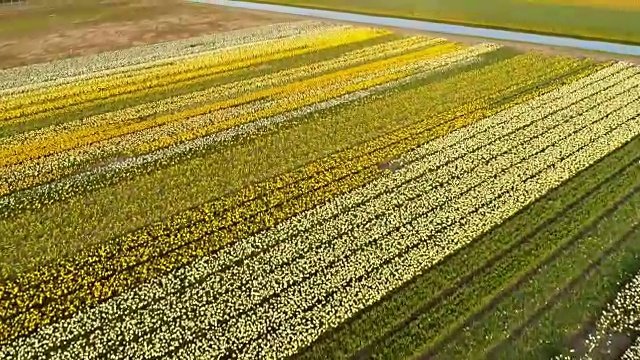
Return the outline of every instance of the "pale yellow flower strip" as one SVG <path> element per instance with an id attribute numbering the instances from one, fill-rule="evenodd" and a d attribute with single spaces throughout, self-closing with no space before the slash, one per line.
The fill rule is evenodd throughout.
<path id="1" fill-rule="evenodd" d="M 0 179 L 4 180 L 5 186 L 0 185 L 0 195 L 13 191 L 50 181 L 71 171 L 75 168 L 74 162 L 87 162 L 107 154 L 113 154 L 124 149 L 151 141 L 165 133 L 174 133 L 179 125 L 179 130 L 184 132 L 194 127 L 207 126 L 221 117 L 226 118 L 233 116 L 239 112 L 220 111 L 176 123 L 152 129 L 147 131 L 128 135 L 69 152 L 61 153 L 10 167 L 0 168 Z M 467 62 L 482 54 L 496 50 L 498 46 L 490 44 L 483 44 L 455 52 L 433 60 L 427 60 L 406 66 L 406 70 L 413 67 L 417 71 L 416 76 L 426 75 L 441 68 L 453 66 L 458 63 Z M 273 103 L 259 103 L 249 109 L 258 109 Z M 401 79 L 410 81 L 412 76 Z M 251 122 L 246 125 L 255 124 Z"/>
<path id="2" fill-rule="evenodd" d="M 0 166 L 7 166 L 61 151 L 69 150 L 81 146 L 154 127 L 232 107 L 270 97 L 285 97 L 303 91 L 310 91 L 336 82 L 345 83 L 353 76 L 360 76 L 392 66 L 437 56 L 460 49 L 461 45 L 453 44 L 444 44 L 406 55 L 363 65 L 349 69 L 276 88 L 262 90 L 235 98 L 170 115 L 162 116 L 151 120 L 132 123 L 117 123 L 81 130 L 66 134 L 58 134 L 54 139 L 34 142 L 29 142 L 13 147 L 0 149 Z M 218 130 L 250 121 L 246 119 L 236 119 L 235 124 L 214 125 Z M 319 101 L 320 99 L 308 97 L 295 105 L 296 107 Z M 390 81 L 406 75 L 400 74 L 395 74 L 383 81 Z M 352 91 L 346 88 L 342 93 Z M 289 109 L 281 109 L 276 112 L 281 112 Z M 256 119 L 253 115 L 250 119 Z M 159 145 L 148 145 L 151 147 Z M 372 86 L 376 83 L 369 85 L 364 86 Z"/>
<path id="3" fill-rule="evenodd" d="M 224 55 L 206 56 L 197 58 L 191 61 L 177 64 L 164 69 L 155 69 L 151 72 L 133 76 L 126 76 L 122 78 L 116 76 L 105 79 L 99 79 L 76 85 L 51 90 L 45 94 L 37 96 L 29 96 L 0 104 L 0 109 L 11 109 L 0 113 L 0 122 L 25 116 L 63 108 L 77 104 L 97 100 L 177 83 L 212 75 L 224 73 L 261 63 L 321 50 L 342 44 L 366 40 L 388 34 L 385 30 L 363 29 L 358 28 L 338 31 L 328 31 L 317 37 L 307 36 L 283 40 L 279 40 L 277 44 L 266 44 L 254 47 L 249 50 L 241 50 L 231 51 Z"/>
<path id="4" fill-rule="evenodd" d="M 18 98 L 24 93 L 40 94 L 45 93 L 47 89 L 94 79 L 126 73 L 130 75 L 136 72 L 173 64 L 180 61 L 187 60 L 206 55 L 218 54 L 235 49 L 244 48 L 248 46 L 255 46 L 268 41 L 290 37 L 298 36 L 302 33 L 308 35 L 321 33 L 331 29 L 348 28 L 346 25 L 316 23 L 311 22 L 309 28 L 294 26 L 295 23 L 282 27 L 279 34 L 268 33 L 264 34 L 258 31 L 250 36 L 234 38 L 242 34 L 224 33 L 216 34 L 221 37 L 225 35 L 229 37 L 212 48 L 207 50 L 193 51 L 183 54 L 177 54 L 170 51 L 164 58 L 142 62 L 137 58 L 130 59 L 136 64 L 124 65 L 97 71 L 88 71 L 82 74 L 69 77 L 62 76 L 53 80 L 39 82 L 35 80 L 30 84 L 0 90 L 0 96 L 6 99 Z M 205 43 L 195 47 L 202 47 L 209 48 L 213 46 Z M 194 42 L 194 37 L 177 42 Z"/>
<path id="5" fill-rule="evenodd" d="M 119 69 L 131 69 L 138 66 L 153 65 L 156 61 L 225 48 L 231 48 L 248 43 L 257 43 L 262 41 L 295 36 L 304 33 L 310 33 L 336 27 L 345 27 L 335 23 L 312 21 L 301 21 L 297 22 L 280 23 L 213 34 L 173 41 L 139 46 L 102 53 L 70 58 L 9 69 L 0 70 L 0 95 L 11 95 L 39 89 L 43 87 L 60 85 L 71 82 L 88 79 L 95 76 L 108 75 L 119 72 Z"/>
<path id="6" fill-rule="evenodd" d="M 143 104 L 111 112 L 96 115 L 86 118 L 11 136 L 0 139 L 0 148 L 15 146 L 31 141 L 48 137 L 57 136 L 63 132 L 74 131 L 81 128 L 120 122 L 134 121 L 142 117 L 146 117 L 165 112 L 174 112 L 192 104 L 216 101 L 235 96 L 240 93 L 250 92 L 262 88 L 278 86 L 304 77 L 308 77 L 328 71 L 376 60 L 381 58 L 394 56 L 404 52 L 409 52 L 420 48 L 446 42 L 440 38 L 430 38 L 422 36 L 416 36 L 392 41 L 353 51 L 332 59 L 295 68 L 282 70 L 275 73 L 261 76 L 255 78 L 245 79 L 195 92 Z"/>

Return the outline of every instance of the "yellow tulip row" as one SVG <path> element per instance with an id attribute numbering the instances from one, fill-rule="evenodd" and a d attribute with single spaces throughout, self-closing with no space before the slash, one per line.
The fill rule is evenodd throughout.
<path id="1" fill-rule="evenodd" d="M 390 66 L 395 67 L 448 53 L 460 49 L 460 44 L 443 44 L 398 57 L 370 63 L 279 87 L 270 88 L 227 100 L 144 121 L 108 123 L 98 127 L 84 128 L 68 133 L 58 133 L 53 137 L 0 148 L 0 166 L 8 166 L 54 153 L 92 144 L 92 143 L 180 121 L 187 121 L 191 118 L 269 98 L 277 98 L 285 100 L 286 107 L 266 110 L 256 116 L 252 114 L 245 118 L 236 118 L 226 122 L 217 123 L 196 133 L 194 137 L 221 130 L 262 117 L 279 113 L 371 86 L 390 81 L 410 74 L 402 71 L 391 75 L 384 75 L 375 80 L 349 85 L 353 77 L 362 76 L 388 70 Z M 308 96 L 305 92 L 316 91 L 324 86 L 338 87 L 332 92 L 318 91 L 317 96 Z M 162 140 L 150 145 L 144 145 L 143 150 L 153 149 L 172 143 Z M 295 102 L 291 101 L 291 94 L 305 94 Z"/>
<path id="2" fill-rule="evenodd" d="M 354 82 L 352 78 L 363 75 L 357 72 L 352 73 L 348 71 L 341 75 L 337 83 L 332 85 L 328 88 L 322 88 L 324 79 L 318 79 L 319 83 L 310 82 L 306 83 L 302 82 L 298 83 L 295 90 L 288 92 L 285 97 L 274 101 L 273 105 L 242 116 L 237 116 L 202 127 L 195 127 L 191 130 L 177 133 L 171 133 L 151 141 L 142 143 L 133 149 L 133 154 L 145 153 L 172 145 L 179 142 L 190 140 L 204 136 L 263 118 L 272 116 L 346 94 L 385 83 L 408 76 L 417 70 L 410 70 L 395 72 L 389 71 L 405 64 L 403 59 L 397 59 L 382 61 L 374 67 L 376 73 L 372 74 L 372 78 L 362 81 Z M 455 44 L 448 44 L 441 47 L 436 47 L 425 51 L 428 57 L 441 55 L 460 49 Z M 425 60 L 424 57 L 415 59 L 412 54 L 406 58 L 414 60 Z M 369 64 L 363 67 L 369 68 Z"/>
<path id="3" fill-rule="evenodd" d="M 253 27 L 172 41 L 133 47 L 109 52 L 70 58 L 10 69 L 0 70 L 0 97 L 18 94 L 95 78 L 114 75 L 119 73 L 136 71 L 168 64 L 201 55 L 244 45 L 306 34 L 319 33 L 331 28 L 343 28 L 347 25 L 313 21 L 298 21 Z"/>
<path id="4" fill-rule="evenodd" d="M 370 37 L 374 38 L 383 35 L 372 29 L 344 27 L 337 27 L 326 31 L 306 33 L 286 38 L 255 42 L 238 46 L 220 49 L 211 53 L 198 54 L 179 61 L 170 61 L 151 68 L 143 68 L 123 73 L 117 73 L 99 77 L 80 80 L 75 82 L 38 90 L 34 90 L 13 96 L 7 96 L 0 106 L 4 111 L 41 102 L 52 101 L 66 96 L 81 95 L 90 93 L 97 89 L 103 90 L 138 83 L 144 83 L 155 80 L 159 77 L 166 77 L 200 70 L 228 65 L 234 62 L 274 55 L 283 52 L 317 46 L 321 48 L 333 44 L 342 35 L 347 38 L 353 37 L 356 42 L 361 36 L 365 40 Z"/>
<path id="5" fill-rule="evenodd" d="M 116 76 L 103 79 L 97 79 L 75 85 L 49 89 L 45 94 L 33 96 L 26 96 L 3 102 L 0 107 L 5 109 L 0 115 L 0 121 L 4 121 L 63 108 L 81 103 L 102 99 L 210 76 L 218 76 L 227 72 L 270 61 L 277 60 L 337 46 L 344 44 L 366 40 L 388 34 L 386 30 L 361 28 L 349 28 L 338 31 L 328 31 L 319 36 L 308 37 L 304 36 L 270 42 L 246 49 L 242 48 L 218 55 L 199 57 L 193 60 L 173 65 L 138 75 L 120 78 Z"/>
<path id="6" fill-rule="evenodd" d="M 230 96 L 240 91 L 246 91 L 259 86 L 269 86 L 326 71 L 339 66 L 346 66 L 350 62 L 364 62 L 418 49 L 430 45 L 445 42 L 442 38 L 430 38 L 423 36 L 416 36 L 387 42 L 351 52 L 337 58 L 292 69 L 283 70 L 273 74 L 265 75 L 255 79 L 247 79 L 195 92 L 177 96 L 120 110 L 110 113 L 93 116 L 87 119 L 82 119 L 78 122 L 84 123 L 106 119 L 115 120 L 121 116 L 129 119 L 139 111 L 138 117 L 144 117 L 164 111 L 175 111 L 175 107 L 183 107 L 196 102 L 210 101 L 212 96 Z M 97 103 L 107 104 L 118 101 L 126 101 L 138 98 L 143 95 L 160 94 L 172 91 L 198 83 L 213 80 L 221 75 L 217 74 L 205 76 L 182 82 L 175 82 L 137 92 L 123 94 L 109 98 L 87 103 L 83 103 L 21 117 L 5 121 L 6 124 L 25 122 L 36 122 L 44 119 L 61 116 L 93 106 Z M 56 127 L 46 129 L 57 131 Z"/>
<path id="7" fill-rule="evenodd" d="M 299 67 L 287 69 L 253 78 L 245 79 L 199 91 L 147 103 L 111 112 L 95 115 L 87 118 L 65 123 L 61 125 L 47 127 L 39 130 L 26 133 L 22 133 L 6 138 L 0 139 L 0 146 L 22 143 L 49 136 L 57 136 L 61 133 L 84 127 L 96 126 L 103 123 L 126 122 L 131 122 L 163 112 L 176 112 L 187 106 L 192 106 L 196 104 L 231 98 L 239 93 L 255 91 L 261 88 L 277 86 L 299 79 L 314 76 L 330 71 L 401 54 L 429 46 L 445 42 L 443 39 L 434 39 L 422 36 L 416 36 L 386 42 L 349 52 L 341 56 Z M 163 86 L 162 91 L 172 90 Z"/>
<path id="8" fill-rule="evenodd" d="M 341 193 L 362 185 L 379 175 L 376 164 L 395 157 L 431 139 L 536 96 L 595 70 L 591 68 L 531 93 L 526 92 L 515 97 L 509 102 L 497 107 L 485 107 L 486 99 L 433 117 L 386 136 L 308 165 L 297 171 L 283 175 L 260 185 L 247 188 L 239 194 L 186 212 L 176 217 L 166 225 L 153 225 L 146 229 L 125 236 L 90 254 L 76 258 L 73 264 L 63 263 L 43 268 L 1 288 L 0 314 L 9 321 L 2 323 L 0 339 L 7 340 L 75 312 L 77 308 L 87 306 L 120 293 L 140 282 L 147 280 L 215 251 L 221 246 L 240 237 L 272 226 L 279 222 Z M 499 101 L 501 90 L 497 89 L 489 98 Z M 416 90 L 414 100 L 418 101 L 425 93 Z M 230 211 L 226 216 L 217 212 L 228 207 Z M 293 182 L 297 186 L 284 186 Z M 35 298 L 34 294 L 46 294 Z"/>

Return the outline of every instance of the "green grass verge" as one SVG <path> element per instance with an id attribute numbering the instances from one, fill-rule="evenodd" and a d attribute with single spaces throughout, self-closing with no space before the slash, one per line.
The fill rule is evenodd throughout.
<path id="1" fill-rule="evenodd" d="M 640 7 L 624 9 L 609 8 L 564 4 L 545 4 L 538 2 L 519 0 L 493 0 L 489 3 L 467 0 L 451 0 L 444 2 L 436 0 L 400 0 L 394 1 L 372 0 L 357 0 L 346 2 L 339 0 L 248 0 L 254 2 L 338 11 L 368 15 L 392 17 L 414 20 L 422 20 L 455 25 L 472 26 L 511 31 L 519 31 L 543 35 L 566 36 L 584 40 L 607 41 L 640 46 L 640 23 L 636 20 L 640 13 Z"/>
<path id="2" fill-rule="evenodd" d="M 555 221 L 556 217 L 566 211 L 566 207 L 574 205 L 579 209 L 590 203 L 600 203 L 615 195 L 606 187 L 595 193 L 592 191 L 619 170 L 631 171 L 628 164 L 637 160 L 637 152 L 640 148 L 640 137 L 626 146 L 581 173 L 531 206 L 523 210 L 504 224 L 446 259 L 434 268 L 391 295 L 381 302 L 359 314 L 352 320 L 332 333 L 328 333 L 299 356 L 304 359 L 339 358 L 354 354 L 368 344 L 375 344 L 377 340 L 408 325 L 407 319 L 416 318 L 427 308 L 429 316 L 435 316 L 436 306 L 456 298 L 452 297 L 460 283 L 464 283 L 465 288 L 470 287 L 473 282 L 484 283 L 486 279 L 480 278 L 479 270 L 486 264 L 496 262 L 494 266 L 489 267 L 481 273 L 490 273 L 501 266 L 502 271 L 495 274 L 503 283 L 508 280 L 507 263 L 523 265 L 516 260 L 526 258 L 545 250 L 547 240 L 543 237 L 527 242 L 529 237 L 537 232 L 539 228 Z M 456 322 L 441 322 L 434 330 L 440 330 Z M 556 223 L 554 229 L 562 228 L 566 222 Z M 358 354 L 363 357 L 372 354 L 364 351 Z M 418 337 L 414 345 L 422 345 Z M 544 248 L 535 248 L 535 244 Z M 636 169 L 635 174 L 640 174 Z"/>
<path id="3" fill-rule="evenodd" d="M 490 351 L 488 357 L 492 359 L 548 359 L 564 350 L 566 336 L 576 329 L 586 316 L 595 316 L 608 300 L 615 296 L 621 282 L 635 274 L 640 268 L 640 192 L 636 191 L 629 199 L 595 228 L 580 239 L 580 245 L 567 250 L 558 256 L 557 261 L 540 270 L 539 274 L 529 280 L 526 285 L 512 294 L 495 309 L 495 313 L 487 320 L 490 334 L 505 334 L 506 326 L 521 325 L 511 331 L 511 336 Z M 506 313 L 510 315 L 508 319 L 503 318 Z"/>

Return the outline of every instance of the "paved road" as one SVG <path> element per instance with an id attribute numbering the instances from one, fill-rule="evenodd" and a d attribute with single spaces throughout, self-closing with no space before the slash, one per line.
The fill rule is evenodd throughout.
<path id="1" fill-rule="evenodd" d="M 363 15 L 350 13 L 285 6 L 229 0 L 189 0 L 194 2 L 275 12 L 353 22 L 411 29 L 450 34 L 480 37 L 491 39 L 514 41 L 546 45 L 566 47 L 595 51 L 607 52 L 616 54 L 640 56 L 640 46 L 636 46 L 596 41 L 582 40 L 564 37 L 540 35 L 513 31 L 509 31 L 445 24 L 426 21 L 411 20 L 387 17 Z"/>

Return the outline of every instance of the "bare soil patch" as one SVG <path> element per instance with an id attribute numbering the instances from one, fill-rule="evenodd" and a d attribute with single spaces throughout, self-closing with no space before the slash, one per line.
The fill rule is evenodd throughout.
<path id="1" fill-rule="evenodd" d="M 139 45 L 182 39 L 200 35 L 283 22 L 294 21 L 301 18 L 288 15 L 216 7 L 188 3 L 176 0 L 134 1 L 102 1 L 89 4 L 82 4 L 77 7 L 70 0 L 57 0 L 69 2 L 62 5 L 49 6 L 30 3 L 24 6 L 14 6 L 0 9 L 0 24 L 9 20 L 18 31 L 4 31 L 0 25 L 0 68 L 6 68 L 126 48 Z"/>

